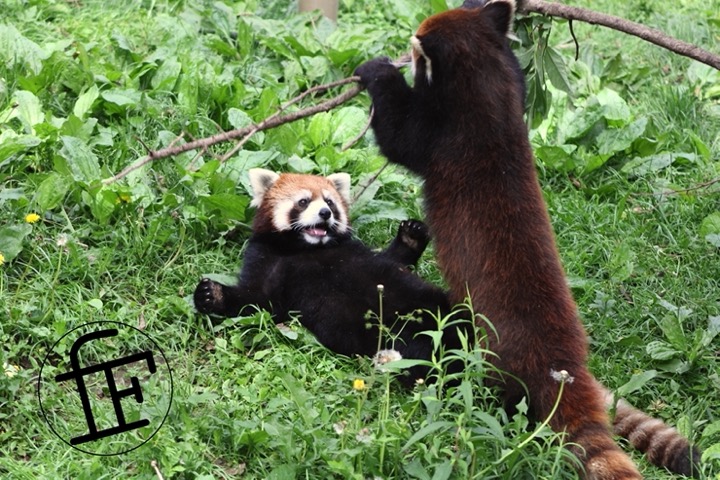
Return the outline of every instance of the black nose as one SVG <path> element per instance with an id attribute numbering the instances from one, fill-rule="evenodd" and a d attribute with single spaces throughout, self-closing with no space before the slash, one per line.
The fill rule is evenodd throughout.
<path id="1" fill-rule="evenodd" d="M 331 217 L 332 213 L 330 209 L 326 208 L 322 208 L 319 212 L 318 214 L 323 220 L 327 220 Z"/>

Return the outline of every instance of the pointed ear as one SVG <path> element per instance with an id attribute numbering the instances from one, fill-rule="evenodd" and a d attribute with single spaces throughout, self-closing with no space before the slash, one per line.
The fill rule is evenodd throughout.
<path id="1" fill-rule="evenodd" d="M 487 17 L 498 33 L 506 37 L 510 31 L 512 25 L 514 12 L 515 12 L 515 0 L 494 0 L 484 6 L 482 11 Z"/>
<path id="2" fill-rule="evenodd" d="M 351 203 L 350 191 L 351 187 L 351 178 L 349 174 L 345 173 L 336 173 L 328 176 L 327 175 L 327 179 L 331 181 L 334 185 L 337 190 L 348 205 Z"/>
<path id="3" fill-rule="evenodd" d="M 277 180 L 279 178 L 279 174 L 265 169 L 255 168 L 250 170 L 248 172 L 253 192 L 253 197 L 250 206 L 255 207 L 259 207 L 262 202 L 264 195 Z"/>

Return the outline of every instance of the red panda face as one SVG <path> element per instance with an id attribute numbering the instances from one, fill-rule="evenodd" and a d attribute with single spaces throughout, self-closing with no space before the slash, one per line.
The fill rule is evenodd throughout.
<path id="1" fill-rule="evenodd" d="M 346 174 L 340 173 L 326 177 L 296 174 L 279 174 L 261 169 L 251 169 L 249 173 L 254 195 L 251 205 L 258 207 L 254 229 L 258 231 L 287 232 L 295 232 L 303 242 L 312 245 L 323 245 L 340 236 L 348 233 L 349 229 L 347 206 L 349 202 L 350 176 Z"/>

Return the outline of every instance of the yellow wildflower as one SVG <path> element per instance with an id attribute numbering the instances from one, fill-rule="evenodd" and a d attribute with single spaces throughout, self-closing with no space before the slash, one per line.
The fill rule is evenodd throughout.
<path id="1" fill-rule="evenodd" d="M 365 381 L 362 379 L 355 379 L 353 382 L 353 388 L 356 390 L 361 391 L 365 389 L 366 387 Z"/>
<path id="2" fill-rule="evenodd" d="M 0 265 L 3 265 L 5 262 L 5 258 L 3 254 L 1 252 L 0 255 Z"/>
<path id="3" fill-rule="evenodd" d="M 16 365 L 12 365 L 4 362 L 3 365 L 4 372 L 6 376 L 11 378 L 15 376 L 20 370 L 20 367 Z"/>
<path id="4" fill-rule="evenodd" d="M 35 223 L 40 220 L 41 217 L 38 214 L 34 213 L 30 213 L 25 216 L 25 222 L 30 223 Z"/>

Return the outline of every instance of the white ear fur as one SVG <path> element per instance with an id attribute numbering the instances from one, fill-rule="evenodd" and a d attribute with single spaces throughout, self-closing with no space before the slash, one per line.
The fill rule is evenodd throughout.
<path id="1" fill-rule="evenodd" d="M 420 40 L 414 34 L 410 40 L 413 51 L 419 56 L 422 56 L 425 60 L 425 68 L 426 78 L 429 85 L 432 81 L 432 63 L 430 58 L 424 51 Z M 412 62 L 413 74 L 414 76 L 416 69 L 416 64 L 417 60 L 415 55 L 411 55 Z"/>
<path id="2" fill-rule="evenodd" d="M 349 174 L 345 173 L 336 173 L 325 177 L 332 182 L 338 192 L 349 206 L 351 202 L 350 194 L 351 184 L 351 178 Z"/>
<path id="3" fill-rule="evenodd" d="M 253 192 L 253 198 L 250 204 L 253 207 L 259 207 L 265 194 L 279 178 L 279 174 L 269 170 L 258 168 L 250 169 L 248 173 Z"/>

